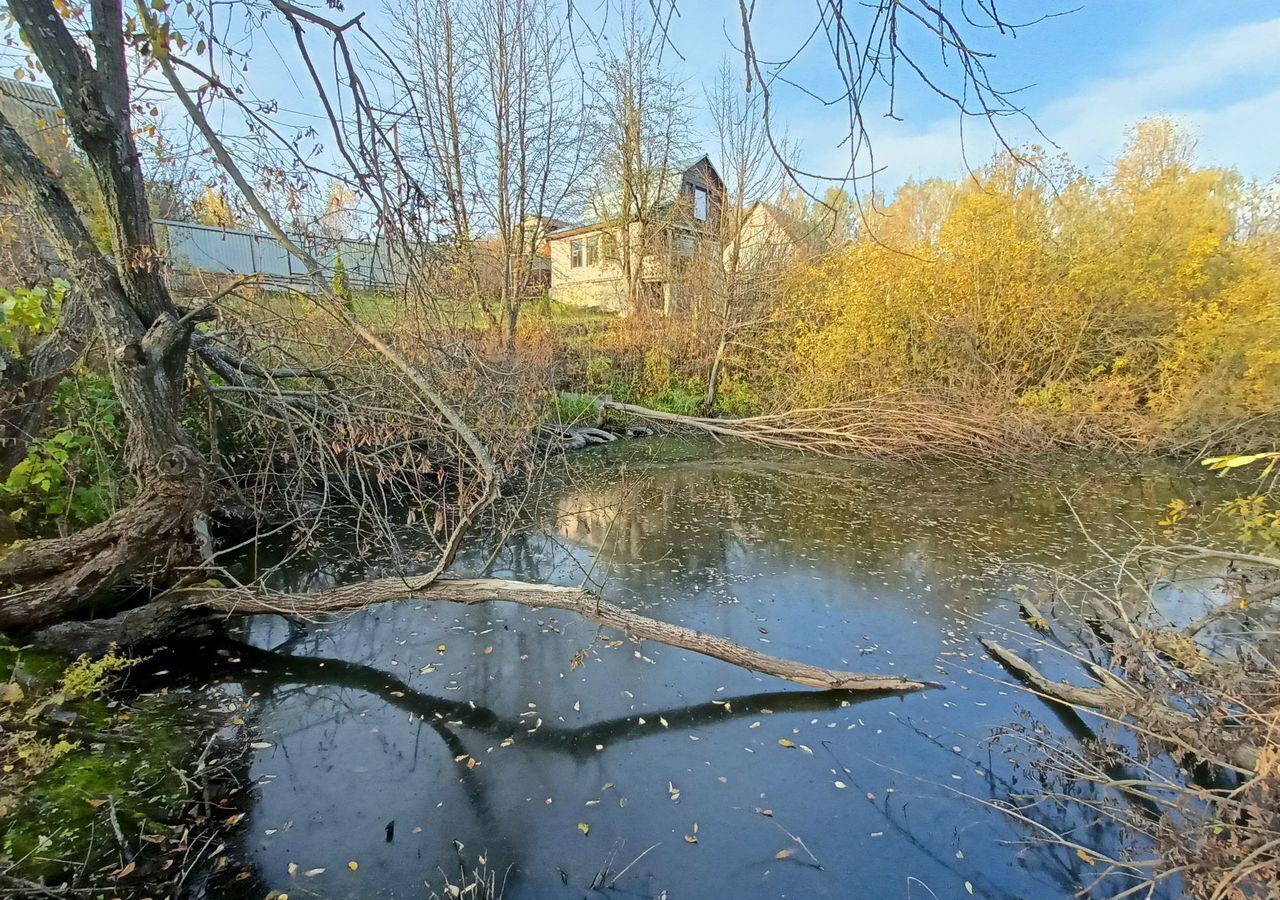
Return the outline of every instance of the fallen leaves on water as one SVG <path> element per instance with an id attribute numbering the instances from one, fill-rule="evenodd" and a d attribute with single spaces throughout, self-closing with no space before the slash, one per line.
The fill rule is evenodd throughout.
<path id="1" fill-rule="evenodd" d="M 772 809 L 768 809 L 756 807 L 755 810 L 756 813 L 762 816 L 768 817 L 772 817 L 773 813 Z"/>
<path id="2" fill-rule="evenodd" d="M 1083 862 L 1091 867 L 1095 867 L 1095 861 L 1093 857 L 1085 851 L 1081 849 L 1076 850 L 1077 855 Z"/>
<path id="3" fill-rule="evenodd" d="M 697 822 L 693 822 L 692 834 L 686 834 L 684 837 L 685 842 L 691 844 L 698 844 L 698 826 Z"/>
<path id="4" fill-rule="evenodd" d="M 795 748 L 796 746 L 795 742 L 785 738 L 778 740 L 779 745 L 785 748 Z"/>
<path id="5" fill-rule="evenodd" d="M 136 862 L 130 862 L 116 873 L 114 877 L 118 880 L 126 877 L 133 873 L 136 869 Z"/>
<path id="6" fill-rule="evenodd" d="M 300 866 L 295 862 L 290 862 L 287 867 L 288 873 L 291 878 L 295 878 Z"/>
<path id="7" fill-rule="evenodd" d="M 305 871 L 304 875 L 309 878 L 316 877 L 325 873 L 326 869 L 323 867 L 317 867 Z"/>
<path id="8" fill-rule="evenodd" d="M 263 750 L 271 748 L 273 746 L 270 742 L 262 741 L 254 741 L 256 742 L 251 742 L 250 747 L 255 750 Z"/>
<path id="9" fill-rule="evenodd" d="M 793 850 L 789 848 L 780 851 L 775 855 L 775 859 L 780 860 L 784 860 L 789 858 L 793 855 Z"/>
<path id="10" fill-rule="evenodd" d="M 584 836 L 588 835 L 590 830 L 590 826 L 586 823 L 579 822 L 577 828 L 582 832 Z"/>
<path id="11" fill-rule="evenodd" d="M 668 788 L 670 799 L 674 802 L 678 802 L 680 798 L 681 793 L 680 789 L 675 787 L 673 783 L 669 781 Z"/>
<path id="12" fill-rule="evenodd" d="M 358 862 L 353 860 L 348 862 L 347 865 L 348 869 L 354 872 L 358 870 L 359 866 Z"/>

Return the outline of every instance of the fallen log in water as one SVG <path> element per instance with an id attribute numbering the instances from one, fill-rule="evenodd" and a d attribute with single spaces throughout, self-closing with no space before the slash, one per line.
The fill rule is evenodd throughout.
<path id="1" fill-rule="evenodd" d="M 605 601 L 594 593 L 578 588 L 495 579 L 438 579 L 428 576 L 401 578 L 385 578 L 340 586 L 319 592 L 295 593 L 229 589 L 207 583 L 109 619 L 86 623 L 64 623 L 45 630 L 42 642 L 80 647 L 136 642 L 158 625 L 171 630 L 180 615 L 220 614 L 225 615 L 275 614 L 300 617 L 353 611 L 376 603 L 418 599 L 471 605 L 495 601 L 511 602 L 537 609 L 559 609 L 643 639 L 708 656 L 748 670 L 809 687 L 827 690 L 914 691 L 929 687 L 929 683 L 898 677 L 841 671 L 773 657 L 716 636 L 646 617 Z"/>
<path id="2" fill-rule="evenodd" d="M 680 415 L 601 398 L 600 409 L 677 428 L 696 430 L 719 437 L 734 438 L 769 447 L 797 450 L 831 456 L 949 456 L 965 459 L 1007 457 L 1012 450 L 1034 448 L 1045 443 L 1033 432 L 1004 417 L 959 409 L 943 402 L 905 397 L 886 397 L 816 408 L 796 409 L 781 413 L 739 418 L 717 418 Z"/>

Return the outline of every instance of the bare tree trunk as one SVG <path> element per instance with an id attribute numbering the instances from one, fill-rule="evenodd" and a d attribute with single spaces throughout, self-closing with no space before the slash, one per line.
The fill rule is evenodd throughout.
<path id="1" fill-rule="evenodd" d="M 722 329 L 708 381 L 707 393 L 703 405 L 703 415 L 709 417 L 713 415 L 717 396 L 722 364 L 727 345 L 728 337 L 727 324 Z"/>

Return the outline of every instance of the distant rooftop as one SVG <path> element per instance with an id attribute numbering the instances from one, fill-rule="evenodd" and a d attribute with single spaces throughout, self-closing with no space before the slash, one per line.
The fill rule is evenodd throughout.
<path id="1" fill-rule="evenodd" d="M 0 93 L 6 101 L 15 101 L 23 106 L 34 116 L 52 121 L 56 118 L 60 107 L 56 94 L 49 88 L 28 82 L 0 76 Z"/>

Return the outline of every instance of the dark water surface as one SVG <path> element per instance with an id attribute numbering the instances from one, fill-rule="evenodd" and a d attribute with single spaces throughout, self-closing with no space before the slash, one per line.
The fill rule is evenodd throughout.
<path id="1" fill-rule="evenodd" d="M 1085 567 L 1101 555 L 1082 535 L 1071 507 L 1100 546 L 1122 551 L 1152 533 L 1169 499 L 1212 496 L 1221 483 L 1171 465 L 1073 461 L 1038 474 L 868 466 L 656 438 L 573 456 L 542 490 L 529 524 L 509 537 L 492 568 L 496 576 L 579 585 L 590 573 L 614 602 L 777 655 L 828 666 L 936 680 L 944 688 L 901 697 L 818 693 L 661 645 L 637 643 L 569 615 L 500 604 L 467 608 L 418 602 L 385 605 L 300 633 L 272 616 L 250 622 L 244 647 L 228 649 L 229 690 L 252 697 L 250 724 L 263 744 L 250 762 L 255 796 L 232 852 L 253 877 L 223 884 L 214 896 L 372 898 L 446 897 L 442 872 L 457 873 L 457 841 L 469 863 L 483 856 L 511 898 L 927 897 L 1067 897 L 1098 873 L 1075 855 L 1028 847 L 1029 829 L 985 804 L 1037 787 L 1014 762 L 1026 747 L 992 747 L 992 733 L 1006 727 L 1070 734 L 1055 710 L 1013 687 L 982 651 L 978 636 L 1022 629 L 1010 587 L 1036 577 L 1025 565 Z M 476 571 L 492 550 L 476 545 L 458 572 Z M 1095 827 L 1077 835 L 1085 843 L 1116 839 Z M 299 569 L 298 583 L 323 576 Z"/>

